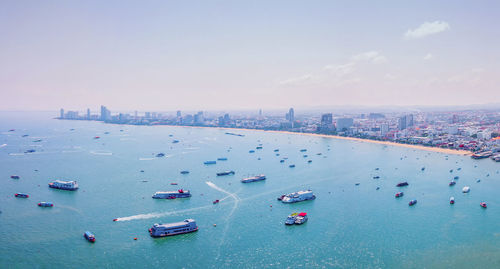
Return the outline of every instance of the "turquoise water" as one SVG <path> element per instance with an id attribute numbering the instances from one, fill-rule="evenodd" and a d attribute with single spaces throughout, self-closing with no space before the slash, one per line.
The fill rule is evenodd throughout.
<path id="1" fill-rule="evenodd" d="M 255 131 L 234 131 L 246 137 L 230 136 L 220 129 L 155 126 L 124 126 L 82 121 L 62 121 L 50 119 L 56 113 L 3 113 L 0 118 L 0 153 L 0 211 L 0 268 L 48 268 L 71 267 L 77 268 L 162 267 L 170 268 L 333 267 L 382 268 L 391 267 L 414 268 L 489 268 L 500 267 L 500 174 L 500 165 L 489 160 L 473 160 L 466 156 L 452 155 L 367 143 L 306 136 Z M 196 219 L 199 232 L 154 240 L 146 231 L 155 223 L 180 221 L 186 218 Z M 275 199 L 280 194 L 311 188 L 318 198 L 313 201 L 284 205 Z M 154 200 L 150 195 L 159 190 L 175 190 L 179 188 L 190 189 L 193 195 L 190 199 Z M 49 189 L 46 184 L 55 179 L 70 179 L 79 181 L 80 190 L 72 192 Z M 284 226 L 288 214 L 296 211 L 308 212 L 309 221 L 301 226 Z M 238 182 L 242 177 L 265 173 L 267 181 L 244 184 Z M 396 183 L 403 180 L 410 182 L 402 199 L 395 199 Z M 95 244 L 88 243 L 82 236 L 85 230 L 93 231 L 97 239 Z M 215 177 L 216 173 L 225 170 L 236 170 L 235 176 Z M 36 204 L 41 201 L 49 201 L 55 204 L 54 208 L 39 208 Z M 203 165 L 203 161 L 214 160 L 226 156 L 228 161 L 218 161 L 216 165 Z M 447 183 L 456 175 L 461 176 L 456 186 L 450 188 Z M 16 191 L 30 194 L 28 199 L 14 198 Z M 461 190 L 466 184 L 472 188 L 469 194 L 462 194 Z M 418 204 L 413 207 L 407 206 L 410 199 L 418 199 Z M 449 206 L 449 196 L 456 197 L 456 205 Z M 479 206 L 481 200 L 489 203 L 486 210 Z M 261 143 L 264 149 L 248 153 Z M 153 156 L 160 152 L 167 154 L 162 159 Z M 180 170 L 190 170 L 190 175 L 180 175 Z M 36 149 L 35 153 L 23 154 L 28 149 Z M 284 156 L 290 158 L 284 163 L 278 162 Z M 9 178 L 14 174 L 21 176 L 19 180 Z M 279 149 L 281 156 L 275 156 L 274 149 Z M 222 200 L 218 205 L 211 204 L 216 199 Z M 303 148 L 307 149 L 306 154 L 298 151 Z M 173 139 L 181 140 L 176 144 L 171 143 Z"/>

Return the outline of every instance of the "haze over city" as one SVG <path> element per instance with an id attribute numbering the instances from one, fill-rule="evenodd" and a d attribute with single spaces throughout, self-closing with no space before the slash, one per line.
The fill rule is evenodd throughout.
<path id="1" fill-rule="evenodd" d="M 301 1 L 194 1 L 184 2 L 84 1 L 80 2 L 36 1 L 8 1 L 0 4 L 0 30 L 2 37 L 0 44 L 0 58 L 1 110 L 56 110 L 61 107 L 83 110 L 89 107 L 96 110 L 102 103 L 116 110 L 166 110 L 277 109 L 319 106 L 458 105 L 500 103 L 498 90 L 500 63 L 498 48 L 500 37 L 497 30 L 500 2 L 494 1 L 385 1 L 383 5 L 374 2 L 340 1 L 316 1 L 312 3 Z"/>

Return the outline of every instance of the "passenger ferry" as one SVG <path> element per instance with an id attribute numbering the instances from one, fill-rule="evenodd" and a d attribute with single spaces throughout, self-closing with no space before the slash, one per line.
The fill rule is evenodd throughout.
<path id="1" fill-rule="evenodd" d="M 243 183 L 248 183 L 257 181 L 261 181 L 266 179 L 266 176 L 262 174 L 260 175 L 258 175 L 253 177 L 245 178 L 240 181 Z"/>
<path id="2" fill-rule="evenodd" d="M 198 226 L 196 224 L 195 220 L 191 219 L 187 219 L 181 222 L 180 222 L 164 224 L 154 224 L 152 228 L 149 229 L 150 235 L 153 237 L 160 237 L 169 236 L 187 233 L 196 231 L 198 230 Z"/>
<path id="3" fill-rule="evenodd" d="M 188 190 L 178 189 L 180 190 L 174 191 L 160 191 L 155 193 L 152 197 L 154 199 L 169 199 L 182 198 L 186 198 L 191 197 L 190 191 Z"/>
<path id="4" fill-rule="evenodd" d="M 50 188 L 54 188 L 58 189 L 67 190 L 73 191 L 78 189 L 79 187 L 76 181 L 68 181 L 56 180 L 48 184 Z"/>
<path id="5" fill-rule="evenodd" d="M 300 191 L 288 194 L 284 196 L 281 200 L 284 203 L 292 203 L 315 199 L 316 197 L 311 190 L 308 190 L 304 191 Z"/>
<path id="6" fill-rule="evenodd" d="M 96 239 L 95 238 L 95 237 L 91 232 L 87 231 L 84 233 L 84 237 L 90 242 L 94 243 Z"/>
<path id="7" fill-rule="evenodd" d="M 20 198 L 29 198 L 29 195 L 28 194 L 20 193 L 15 193 L 15 197 Z"/>
<path id="8" fill-rule="evenodd" d="M 232 175 L 236 174 L 235 173 L 234 171 L 223 171 L 225 172 L 220 172 L 215 175 L 219 176 Z"/>
<path id="9" fill-rule="evenodd" d="M 306 222 L 307 222 L 308 218 L 307 213 L 303 212 L 299 213 L 295 220 L 295 224 L 300 225 Z"/>
<path id="10" fill-rule="evenodd" d="M 39 201 L 38 206 L 43 207 L 53 207 L 53 203 L 47 202 L 40 202 Z"/>

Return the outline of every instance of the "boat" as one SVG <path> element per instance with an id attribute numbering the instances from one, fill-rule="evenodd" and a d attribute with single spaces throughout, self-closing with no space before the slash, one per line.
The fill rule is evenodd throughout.
<path id="1" fill-rule="evenodd" d="M 373 179 L 379 179 L 381 177 L 379 176 L 374 176 Z"/>
<path id="2" fill-rule="evenodd" d="M 491 159 L 496 162 L 500 162 L 500 154 L 496 154 L 496 155 L 491 156 Z"/>
<path id="3" fill-rule="evenodd" d="M 279 149 L 275 149 L 274 152 L 279 152 Z"/>
<path id="4" fill-rule="evenodd" d="M 213 204 L 216 204 L 220 202 L 218 199 L 216 200 L 215 201 L 214 199 Z"/>
<path id="5" fill-rule="evenodd" d="M 296 216 L 297 218 L 298 213 L 293 213 L 289 215 L 285 221 L 285 225 L 291 225 L 295 224 Z"/>
<path id="6" fill-rule="evenodd" d="M 249 150 L 249 153 L 255 153 L 255 150 Z"/>
<path id="7" fill-rule="evenodd" d="M 395 195 L 396 198 L 402 197 L 404 194 L 403 192 L 397 192 Z"/>
<path id="8" fill-rule="evenodd" d="M 487 204 L 485 202 L 481 202 L 480 205 L 481 207 L 486 208 L 487 208 Z"/>
<path id="9" fill-rule="evenodd" d="M 195 220 L 191 219 L 186 219 L 185 221 L 165 224 L 161 224 L 155 223 L 149 230 L 151 237 L 161 237 L 177 235 L 187 233 L 194 232 L 198 230 L 198 226 L 196 224 Z"/>
<path id="10" fill-rule="evenodd" d="M 454 204 L 455 202 L 455 198 L 454 197 L 450 197 L 450 201 L 449 202 L 450 204 Z"/>
<path id="11" fill-rule="evenodd" d="M 282 201 L 282 199 L 287 195 L 285 194 L 282 195 L 277 198 L 278 201 Z"/>
<path id="12" fill-rule="evenodd" d="M 11 175 L 10 178 L 13 179 L 20 179 L 20 176 L 16 175 Z"/>
<path id="13" fill-rule="evenodd" d="M 29 195 L 28 194 L 20 193 L 15 193 L 15 197 L 20 198 L 29 198 Z"/>
<path id="14" fill-rule="evenodd" d="M 175 143 L 173 144 L 178 143 L 179 143 L 179 140 L 173 140 L 172 143 Z"/>
<path id="15" fill-rule="evenodd" d="M 220 157 L 222 158 L 219 158 L 216 160 L 221 161 L 226 161 L 229 159 L 225 157 Z"/>
<path id="16" fill-rule="evenodd" d="M 119 220 L 116 218 L 112 220 L 114 221 L 112 222 L 115 222 Z"/>
<path id="17" fill-rule="evenodd" d="M 305 154 L 304 156 L 303 154 L 303 158 L 307 158 L 309 156 Z"/>
<path id="18" fill-rule="evenodd" d="M 484 151 L 482 152 L 478 152 L 471 155 L 471 158 L 476 159 L 482 159 L 490 157 L 493 155 L 492 151 Z"/>
<path id="19" fill-rule="evenodd" d="M 416 204 L 417 202 L 417 200 L 415 199 L 413 200 L 412 200 L 409 202 L 409 206 L 412 206 Z"/>
<path id="20" fill-rule="evenodd" d="M 38 206 L 43 207 L 53 207 L 53 203 L 47 202 L 40 202 L 39 201 Z"/>
<path id="21" fill-rule="evenodd" d="M 295 220 L 295 224 L 300 225 L 306 222 L 307 222 L 308 218 L 307 213 L 303 212 L 299 213 Z"/>
<path id="22" fill-rule="evenodd" d="M 32 142 L 41 142 L 43 140 L 41 139 L 37 139 Z"/>
<path id="23" fill-rule="evenodd" d="M 478 183 L 482 180 L 478 179 L 477 178 L 476 183 Z"/>
<path id="24" fill-rule="evenodd" d="M 425 167 L 423 167 L 422 166 L 421 171 L 424 171 L 425 169 Z"/>
<path id="25" fill-rule="evenodd" d="M 84 237 L 90 242 L 94 243 L 96 239 L 95 238 L 94 234 L 90 233 L 92 232 L 87 231 L 84 233 Z"/>
<path id="26" fill-rule="evenodd" d="M 189 174 L 189 171 L 185 170 L 184 170 L 179 173 L 183 174 Z"/>
<path id="27" fill-rule="evenodd" d="M 216 161 L 205 161 L 204 164 L 207 165 L 216 164 Z"/>
<path id="28" fill-rule="evenodd" d="M 215 175 L 219 176 L 233 175 L 236 173 L 233 171 L 222 171 L 224 172 L 220 172 Z"/>
<path id="29" fill-rule="evenodd" d="M 282 159 L 281 161 L 280 159 L 280 163 L 284 163 L 286 161 Z"/>
<path id="30" fill-rule="evenodd" d="M 100 139 L 100 136 L 95 136 L 94 139 Z"/>
<path id="31" fill-rule="evenodd" d="M 73 191 L 78 189 L 79 187 L 76 181 L 68 181 L 56 180 L 48 184 L 50 188 L 54 188 L 58 189 L 67 190 Z"/>
<path id="32" fill-rule="evenodd" d="M 283 197 L 281 201 L 284 203 L 292 203 L 315 199 L 316 197 L 311 190 L 307 190 L 303 191 L 300 191 L 288 194 Z"/>
<path id="33" fill-rule="evenodd" d="M 401 187 L 410 185 L 406 182 L 401 182 L 397 184 L 396 187 Z"/>
<path id="34" fill-rule="evenodd" d="M 300 152 L 306 152 L 308 150 L 306 149 L 301 149 Z"/>
<path id="35" fill-rule="evenodd" d="M 169 199 L 182 198 L 186 198 L 191 197 L 190 191 L 188 190 L 178 189 L 180 190 L 174 191 L 160 191 L 155 193 L 152 197 L 154 199 Z"/>
<path id="36" fill-rule="evenodd" d="M 157 156 L 155 157 L 163 157 L 166 155 L 163 153 L 159 153 L 155 155 Z"/>
<path id="37" fill-rule="evenodd" d="M 470 192 L 470 187 L 468 186 L 464 186 L 466 187 L 463 187 L 462 191 L 463 193 L 467 193 Z"/>
<path id="38" fill-rule="evenodd" d="M 323 154 L 321 153 L 317 153 L 318 154 L 315 154 L 319 156 Z"/>
<path id="39" fill-rule="evenodd" d="M 289 165 L 290 168 L 294 168 L 295 166 L 295 164 L 293 164 Z"/>
<path id="40" fill-rule="evenodd" d="M 458 180 L 459 178 L 459 176 L 456 176 L 455 175 L 454 180 Z"/>
<path id="41" fill-rule="evenodd" d="M 170 183 L 170 185 L 177 185 L 179 184 L 175 182 L 171 182 L 173 183 Z"/>
<path id="42" fill-rule="evenodd" d="M 256 149 L 263 149 L 263 147 L 261 146 L 257 146 Z"/>
<path id="43" fill-rule="evenodd" d="M 252 177 L 241 179 L 241 182 L 244 183 L 248 183 L 257 181 L 261 181 L 266 179 L 266 176 L 262 174 L 260 175 L 259 175 Z"/>
<path id="44" fill-rule="evenodd" d="M 453 186 L 457 183 L 455 181 L 451 181 L 450 183 L 449 181 L 449 186 Z"/>
<path id="45" fill-rule="evenodd" d="M 26 150 L 25 153 L 33 153 L 37 151 L 34 149 L 28 149 L 30 150 Z"/>
<path id="46" fill-rule="evenodd" d="M 359 186 L 361 184 L 359 183 L 355 183 L 355 186 Z"/>
<path id="47" fill-rule="evenodd" d="M 308 163 L 312 163 L 312 160 L 308 160 Z"/>

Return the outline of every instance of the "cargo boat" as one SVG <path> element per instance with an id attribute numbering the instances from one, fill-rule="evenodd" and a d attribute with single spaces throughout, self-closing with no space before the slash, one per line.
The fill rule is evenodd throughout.
<path id="1" fill-rule="evenodd" d="M 191 219 L 187 219 L 181 222 L 180 222 L 164 224 L 159 224 L 155 223 L 152 228 L 149 229 L 150 235 L 153 237 L 161 237 L 177 235 L 187 233 L 194 232 L 198 230 L 198 226 L 196 224 L 195 220 Z"/>

